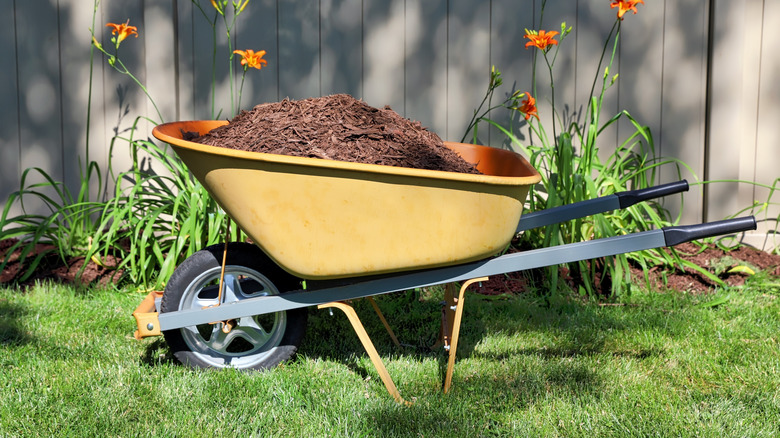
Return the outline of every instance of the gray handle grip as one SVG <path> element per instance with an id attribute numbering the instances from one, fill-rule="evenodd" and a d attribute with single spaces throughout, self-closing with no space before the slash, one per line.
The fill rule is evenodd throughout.
<path id="1" fill-rule="evenodd" d="M 688 191 L 689 187 L 687 180 L 683 180 L 675 182 L 669 183 L 643 189 L 634 190 L 615 193 L 615 196 L 619 197 L 620 208 L 622 209 L 646 200 L 658 198 L 665 196 L 682 192 Z"/>
<path id="2" fill-rule="evenodd" d="M 743 217 L 702 224 L 681 226 L 674 226 L 662 228 L 667 246 L 673 246 L 678 244 L 703 238 L 735 233 L 757 229 L 757 224 L 754 216 Z"/>

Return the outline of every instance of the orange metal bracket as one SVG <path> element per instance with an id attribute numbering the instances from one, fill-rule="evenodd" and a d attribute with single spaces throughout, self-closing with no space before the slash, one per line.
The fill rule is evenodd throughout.
<path id="1" fill-rule="evenodd" d="M 445 291 L 445 298 L 446 306 L 443 312 L 442 327 L 440 334 L 440 338 L 449 354 L 447 368 L 443 390 L 446 394 L 451 386 L 453 372 L 464 306 L 464 297 L 466 289 L 475 282 L 487 281 L 489 277 L 482 277 L 469 280 L 463 283 L 457 296 L 455 296 L 456 287 L 453 282 L 447 285 Z M 337 308 L 343 311 L 348 318 L 376 369 L 388 392 L 399 403 L 412 404 L 402 398 L 357 314 L 352 306 L 344 302 L 333 302 L 319 305 L 317 309 L 332 308 Z M 371 304 L 396 345 L 400 345 L 395 335 L 373 299 L 368 297 Z"/>
<path id="2" fill-rule="evenodd" d="M 336 308 L 342 310 L 348 318 L 376 369 L 387 390 L 394 399 L 399 403 L 409 405 L 412 403 L 406 401 L 402 398 L 372 342 L 353 307 L 347 303 L 341 302 L 332 302 L 324 304 L 318 306 L 318 309 L 329 308 Z"/>
<path id="3" fill-rule="evenodd" d="M 443 389 L 444 393 L 448 392 L 451 386 L 453 372 L 464 306 L 464 298 L 465 290 L 473 283 L 478 282 L 487 281 L 489 277 L 479 277 L 481 278 L 470 279 L 463 283 L 456 298 L 453 293 L 455 288 L 453 282 L 447 285 L 445 291 L 445 296 L 446 306 L 444 311 L 443 320 L 442 335 L 444 343 L 444 347 L 449 353 L 446 375 Z"/>
<path id="4" fill-rule="evenodd" d="M 134 337 L 139 340 L 145 337 L 161 335 L 159 320 L 155 305 L 156 299 L 162 297 L 163 291 L 154 291 L 149 293 L 132 314 L 136 320 L 138 329 L 134 333 Z"/>

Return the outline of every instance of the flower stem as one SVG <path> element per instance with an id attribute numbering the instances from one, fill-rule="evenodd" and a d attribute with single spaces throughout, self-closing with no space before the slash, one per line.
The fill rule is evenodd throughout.
<path id="1" fill-rule="evenodd" d="M 240 87 L 238 95 L 238 104 L 236 113 L 240 112 L 241 110 L 241 100 L 243 92 L 243 88 L 247 69 L 244 69 L 242 75 Z"/>

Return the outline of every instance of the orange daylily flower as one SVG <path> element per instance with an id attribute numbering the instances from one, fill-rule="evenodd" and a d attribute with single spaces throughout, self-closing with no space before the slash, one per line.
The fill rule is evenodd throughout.
<path id="1" fill-rule="evenodd" d="M 623 15 L 630 10 L 635 14 L 638 12 L 636 8 L 637 4 L 644 4 L 644 0 L 613 0 L 613 3 L 610 5 L 613 9 L 617 7 L 618 8 L 617 17 L 623 21 Z"/>
<path id="2" fill-rule="evenodd" d="M 539 119 L 538 112 L 536 105 L 536 99 L 529 94 L 531 93 L 524 93 L 527 98 L 522 101 L 522 105 L 516 109 L 525 115 L 525 120 L 529 120 L 533 116 Z"/>
<path id="3" fill-rule="evenodd" d="M 117 45 L 130 35 L 134 35 L 137 39 L 138 34 L 137 31 L 137 27 L 129 25 L 129 18 L 126 23 L 121 24 L 109 23 L 105 25 L 112 28 L 112 35 L 117 35 Z"/>
<path id="4" fill-rule="evenodd" d="M 232 53 L 242 56 L 241 65 L 243 65 L 245 69 L 252 68 L 261 69 L 263 65 L 267 65 L 267 61 L 261 58 L 267 53 L 264 49 L 254 53 L 254 50 L 248 49 L 246 51 L 240 50 L 236 50 Z"/>
<path id="5" fill-rule="evenodd" d="M 530 31 L 526 29 L 526 35 L 524 35 L 524 38 L 528 38 L 530 41 L 524 46 L 527 48 L 532 47 L 536 47 L 542 50 L 546 50 L 549 46 L 558 44 L 557 40 L 553 39 L 560 32 L 554 31 L 548 32 L 544 30 L 537 31 Z"/>

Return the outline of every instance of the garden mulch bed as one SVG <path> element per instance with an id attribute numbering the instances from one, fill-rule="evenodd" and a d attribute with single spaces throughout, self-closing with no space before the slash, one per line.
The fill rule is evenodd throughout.
<path id="1" fill-rule="evenodd" d="M 722 250 L 712 245 L 703 246 L 691 242 L 678 245 L 674 248 L 682 259 L 689 261 L 709 272 L 715 274 L 729 286 L 741 286 L 749 276 L 741 272 L 727 272 L 732 268 L 743 265 L 749 267 L 756 272 L 766 272 L 773 276 L 780 276 L 780 255 L 773 254 L 750 247 L 744 246 L 727 251 Z M 690 268 L 665 272 L 658 268 L 651 268 L 647 273 L 651 289 L 658 291 L 677 291 L 701 294 L 711 293 L 718 287 L 712 280 Z M 492 276 L 488 282 L 483 282 L 482 287 L 473 291 L 485 295 L 517 294 L 533 288 L 534 275 L 542 275 L 539 273 L 515 272 L 504 275 Z M 632 275 L 638 285 L 645 281 L 645 274 L 639 267 L 632 267 Z M 560 268 L 561 279 L 576 288 L 577 280 L 571 277 L 565 268 Z"/>
<path id="2" fill-rule="evenodd" d="M 63 261 L 56 251 L 55 245 L 47 244 L 37 244 L 28 256 L 30 261 L 40 255 L 41 259 L 37 269 L 23 282 L 18 281 L 24 275 L 27 265 L 21 266 L 19 262 L 20 250 L 13 251 L 10 255 L 9 261 L 0 273 L 0 285 L 7 284 L 17 284 L 23 287 L 29 286 L 41 281 L 51 281 L 68 284 L 87 285 L 97 284 L 102 285 L 116 284 L 122 276 L 122 272 L 115 269 L 118 263 L 117 259 L 110 255 L 101 261 L 103 267 L 91 260 L 85 263 L 85 257 L 74 257 Z M 0 240 L 0 261 L 8 255 L 8 251 L 17 243 L 16 239 Z"/>
<path id="3" fill-rule="evenodd" d="M 780 276 L 780 256 L 745 246 L 727 252 L 711 245 L 702 247 L 694 243 L 685 243 L 675 247 L 681 258 L 692 262 L 710 272 L 714 273 L 728 285 L 737 286 L 742 285 L 748 277 L 746 273 L 736 272 L 728 273 L 729 269 L 743 264 L 758 272 L 762 271 L 774 276 Z M 47 280 L 70 284 L 99 284 L 104 285 L 115 283 L 121 276 L 121 272 L 114 269 L 118 261 L 110 257 L 101 261 L 104 266 L 100 266 L 91 260 L 86 263 L 83 257 L 76 257 L 63 262 L 52 245 L 37 245 L 34 252 L 38 254 L 45 254 L 39 268 L 20 286 L 28 286 L 38 281 Z M 658 291 L 673 290 L 704 294 L 713 292 L 717 285 L 711 280 L 692 269 L 663 272 L 659 269 L 653 268 L 647 273 L 653 289 Z M 492 277 L 474 292 L 485 295 L 518 294 L 531 289 L 532 277 L 539 273 L 514 272 Z M 0 273 L 0 285 L 16 283 L 22 274 L 18 260 L 19 250 L 11 255 L 10 261 Z M 10 240 L 0 240 L 0 257 L 5 257 L 6 252 L 16 241 Z M 569 276 L 567 271 L 561 268 L 561 278 L 573 287 L 577 287 L 577 281 Z M 638 283 L 644 281 L 644 274 L 639 268 L 633 268 L 632 274 Z"/>

